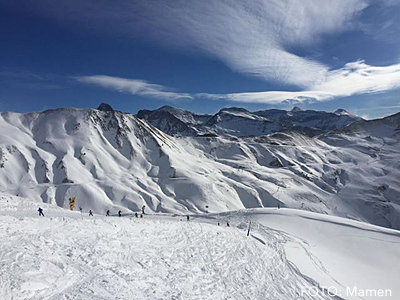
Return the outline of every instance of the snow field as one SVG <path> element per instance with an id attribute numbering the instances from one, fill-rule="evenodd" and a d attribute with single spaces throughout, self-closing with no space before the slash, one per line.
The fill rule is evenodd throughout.
<path id="1" fill-rule="evenodd" d="M 241 228 L 220 226 L 194 221 L 187 222 L 184 217 L 160 216 L 147 216 L 143 219 L 127 216 L 122 218 L 99 216 L 89 217 L 76 212 L 71 212 L 49 205 L 45 206 L 45 218 L 36 216 L 37 203 L 19 198 L 1 197 L 0 204 L 3 208 L 0 217 L 0 238 L 3 242 L 0 246 L 0 294 L 2 299 L 316 299 L 310 297 L 299 298 L 301 287 L 317 286 L 316 282 L 305 276 L 286 258 L 281 236 L 277 233 L 261 238 L 246 237 L 245 223 L 236 223 Z M 331 299 L 322 294 L 317 299 Z"/>

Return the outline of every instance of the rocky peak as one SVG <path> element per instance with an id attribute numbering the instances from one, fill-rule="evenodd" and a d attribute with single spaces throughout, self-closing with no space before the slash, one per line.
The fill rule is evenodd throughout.
<path id="1" fill-rule="evenodd" d="M 292 108 L 291 112 L 295 112 L 304 111 L 299 107 L 296 106 Z"/>
<path id="2" fill-rule="evenodd" d="M 99 111 L 110 112 L 110 111 L 114 111 L 112 107 L 109 104 L 105 103 L 101 103 L 98 108 Z"/>

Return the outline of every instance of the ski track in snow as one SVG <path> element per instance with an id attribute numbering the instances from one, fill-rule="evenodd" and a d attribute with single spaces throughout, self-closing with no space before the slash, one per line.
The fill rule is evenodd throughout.
<path id="1" fill-rule="evenodd" d="M 293 263 L 287 259 L 283 244 L 289 241 L 299 243 L 298 239 L 259 224 L 255 228 L 255 238 L 246 237 L 247 220 L 239 216 L 232 227 L 218 226 L 208 223 L 208 219 L 199 219 L 188 222 L 183 217 L 159 216 L 145 216 L 144 220 L 128 216 L 120 218 L 100 216 L 90 217 L 47 206 L 45 210 L 46 217 L 36 217 L 37 203 L 26 201 L 17 203 L 12 199 L 1 197 L 0 233 L 0 282 L 2 299 L 169 299 L 334 299 L 322 291 L 317 297 L 300 296 L 301 287 L 319 286 L 317 282 L 302 274 Z"/>

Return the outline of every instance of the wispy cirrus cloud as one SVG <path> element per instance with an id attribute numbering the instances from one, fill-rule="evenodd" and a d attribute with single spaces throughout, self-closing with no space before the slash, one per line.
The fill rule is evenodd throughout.
<path id="1" fill-rule="evenodd" d="M 122 78 L 103 75 L 96 75 L 92 76 L 87 76 L 75 77 L 76 80 L 82 83 L 91 84 L 103 87 L 109 89 L 132 94 L 134 95 L 138 95 L 170 101 L 174 101 L 184 99 L 191 99 L 193 98 L 190 94 L 186 93 L 179 93 L 171 91 L 170 89 L 164 86 L 147 82 L 143 80 Z"/>
<path id="2" fill-rule="evenodd" d="M 326 91 L 333 94 L 333 95 L 342 97 L 357 94 L 365 94 L 381 92 L 389 90 L 400 88 L 400 64 L 396 64 L 387 66 L 372 66 L 367 64 L 362 60 L 359 61 L 348 63 L 341 69 L 330 71 L 324 81 L 319 84 L 312 87 L 312 89 Z"/>
<path id="3" fill-rule="evenodd" d="M 353 95 L 378 93 L 400 88 L 400 64 L 385 66 L 370 66 L 361 60 L 352 63 L 348 63 L 342 68 L 335 70 L 329 71 L 323 81 L 310 87 L 311 88 L 300 91 L 274 91 L 256 92 L 217 94 L 200 93 L 198 96 L 216 100 L 216 99 L 240 102 L 277 104 L 288 101 L 302 102 L 307 101 L 326 101 L 334 98 L 347 97 Z"/>
<path id="4" fill-rule="evenodd" d="M 104 33 L 123 35 L 135 38 L 140 37 L 164 46 L 197 51 L 218 59 L 235 71 L 303 88 L 316 84 L 324 78 L 329 70 L 328 66 L 311 58 L 298 55 L 290 49 L 312 45 L 324 35 L 339 32 L 354 27 L 353 21 L 373 0 L 306 0 L 302 1 L 282 0 L 203 0 L 182 0 L 168 1 L 146 0 L 85 1 L 75 0 L 37 0 L 27 4 L 30 10 L 44 14 L 67 26 L 75 26 Z M 6 5 L 20 7 L 12 1 Z"/>
<path id="5" fill-rule="evenodd" d="M 335 98 L 347 97 L 353 95 L 379 93 L 400 88 L 400 64 L 385 66 L 371 66 L 361 60 L 352 63 L 348 63 L 342 68 L 335 70 L 329 71 L 323 81 L 311 87 L 311 88 L 298 91 L 273 91 L 251 92 L 219 94 L 205 93 L 197 93 L 195 94 L 174 92 L 161 85 L 149 83 L 142 80 L 123 78 L 101 75 L 77 77 L 76 79 L 81 82 L 100 86 L 106 88 L 129 93 L 170 101 L 184 99 L 204 98 L 214 100 L 222 100 L 249 103 L 255 103 L 278 104 L 288 102 L 307 102 L 326 101 Z"/>
<path id="6" fill-rule="evenodd" d="M 292 49 L 308 49 L 327 35 L 353 29 L 361 25 L 357 21 L 362 13 L 373 3 L 387 7 L 400 4 L 395 0 L 382 1 L 378 0 L 306 0 L 302 1 L 282 0 L 181 0 L 169 1 L 147 0 L 84 1 L 76 0 L 37 0 L 26 4 L 24 9 L 45 15 L 66 26 L 82 28 L 108 34 L 119 35 L 149 40 L 164 47 L 177 48 L 186 51 L 197 51 L 219 60 L 235 71 L 288 85 L 297 87 L 299 91 L 272 91 L 218 94 L 202 93 L 191 95 L 187 93 L 176 93 L 163 86 L 136 79 L 130 79 L 100 75 L 79 77 L 78 81 L 103 87 L 109 89 L 171 101 L 184 98 L 204 97 L 211 99 L 222 99 L 241 102 L 278 103 L 289 101 L 321 101 L 358 94 L 376 93 L 399 88 L 399 65 L 379 67 L 369 65 L 362 61 L 351 62 L 336 70 L 314 58 L 300 55 Z M 3 5 L 20 9 L 19 1 L 10 1 Z M 384 27 L 392 27 L 388 22 Z"/>
<path id="7" fill-rule="evenodd" d="M 200 93 L 196 94 L 197 97 L 205 98 L 213 100 L 223 100 L 236 102 L 251 103 L 257 103 L 272 104 L 270 105 L 285 103 L 289 102 L 300 103 L 306 101 L 321 101 L 328 100 L 334 96 L 326 92 L 306 91 L 300 91 L 296 92 L 288 91 L 263 91 L 261 92 L 254 92 L 232 93 L 222 94 Z"/>

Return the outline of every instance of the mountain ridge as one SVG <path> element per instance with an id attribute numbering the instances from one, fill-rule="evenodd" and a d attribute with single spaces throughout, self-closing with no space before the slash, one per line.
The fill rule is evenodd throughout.
<path id="1" fill-rule="evenodd" d="M 198 115 L 186 110 L 179 109 L 165 106 L 152 111 L 148 110 L 140 110 L 137 114 L 138 117 L 148 121 L 161 130 L 171 135 L 178 136 L 195 136 L 209 134 L 241 137 L 250 136 L 256 136 L 291 129 L 310 128 L 314 130 L 302 130 L 307 134 L 318 134 L 333 130 L 342 128 L 354 122 L 361 121 L 364 119 L 353 115 L 343 109 L 339 109 L 332 113 L 320 111 L 308 110 L 302 110 L 298 106 L 289 111 L 274 109 L 263 110 L 252 112 L 240 107 L 229 107 L 223 108 L 213 115 Z M 174 128 L 170 128 L 166 124 L 175 123 Z"/>
<path id="2" fill-rule="evenodd" d="M 362 120 L 340 129 L 326 132 L 305 133 L 301 131 L 315 129 L 304 127 L 294 127 L 266 134 L 238 136 L 221 127 L 215 133 L 202 135 L 198 132 L 192 136 L 172 136 L 156 128 L 149 122 L 134 115 L 115 111 L 66 108 L 23 114 L 8 112 L 0 113 L 0 191 L 34 199 L 68 208 L 68 197 L 77 196 L 78 206 L 101 213 L 110 208 L 126 211 L 137 211 L 144 205 L 152 212 L 182 213 L 219 212 L 246 208 L 269 207 L 286 207 L 345 217 L 391 228 L 400 228 L 399 214 L 400 178 L 398 114 L 378 120 Z M 229 110 L 222 114 L 237 121 L 237 114 L 251 125 L 263 116 L 247 116 L 247 111 Z"/>

